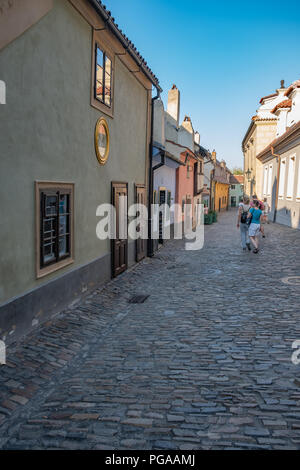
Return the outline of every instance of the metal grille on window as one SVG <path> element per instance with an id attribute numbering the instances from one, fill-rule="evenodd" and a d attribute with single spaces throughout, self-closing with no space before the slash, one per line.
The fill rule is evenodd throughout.
<path id="1" fill-rule="evenodd" d="M 51 193 L 41 192 L 41 244 L 40 249 L 41 253 L 40 260 L 41 267 L 54 263 L 70 255 L 70 194 Z"/>

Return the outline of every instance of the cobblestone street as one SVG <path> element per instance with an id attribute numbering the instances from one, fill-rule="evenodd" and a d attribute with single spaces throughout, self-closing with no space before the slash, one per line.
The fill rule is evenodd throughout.
<path id="1" fill-rule="evenodd" d="M 0 448 L 5 449 L 234 449 L 300 449 L 300 366 L 291 362 L 293 340 L 300 339 L 299 302 L 300 284 L 283 282 L 283 278 L 300 275 L 300 231 L 273 224 L 266 226 L 266 236 L 259 254 L 243 252 L 240 247 L 239 233 L 235 224 L 235 211 L 220 215 L 218 223 L 205 227 L 205 247 L 199 251 L 185 251 L 183 241 L 170 241 L 151 259 L 145 259 L 141 263 L 69 308 L 26 338 L 23 343 L 7 350 L 7 365 L 0 368 Z M 127 301 L 136 294 L 150 295 L 143 304 L 132 304 Z"/>

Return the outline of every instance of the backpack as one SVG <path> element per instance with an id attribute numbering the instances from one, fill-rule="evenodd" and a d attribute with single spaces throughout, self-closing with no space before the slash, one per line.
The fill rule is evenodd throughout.
<path id="1" fill-rule="evenodd" d="M 243 210 L 241 214 L 241 218 L 240 222 L 244 224 L 247 222 L 248 211 L 244 211 L 244 205 L 241 206 Z"/>

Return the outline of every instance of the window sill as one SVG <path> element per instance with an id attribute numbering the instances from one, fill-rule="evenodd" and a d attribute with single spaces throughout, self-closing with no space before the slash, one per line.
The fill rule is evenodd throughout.
<path id="1" fill-rule="evenodd" d="M 59 262 L 52 265 L 50 265 L 44 268 L 38 268 L 37 271 L 36 278 L 39 279 L 52 273 L 69 265 L 75 262 L 73 258 L 67 258 L 63 260 L 62 260 Z"/>
<path id="2" fill-rule="evenodd" d="M 109 107 L 103 103 L 102 103 L 94 98 L 92 98 L 91 102 L 91 106 L 93 107 L 104 114 L 112 118 L 113 118 L 113 106 L 111 107 Z"/>

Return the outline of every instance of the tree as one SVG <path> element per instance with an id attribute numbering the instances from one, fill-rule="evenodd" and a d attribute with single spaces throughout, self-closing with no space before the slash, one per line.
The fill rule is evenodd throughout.
<path id="1" fill-rule="evenodd" d="M 232 170 L 232 173 L 236 175 L 243 175 L 244 172 L 242 168 L 238 167 L 234 167 Z"/>

